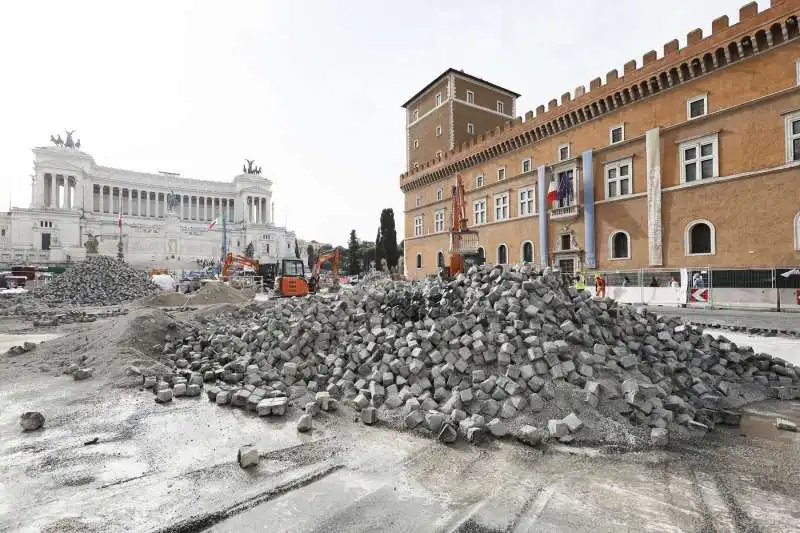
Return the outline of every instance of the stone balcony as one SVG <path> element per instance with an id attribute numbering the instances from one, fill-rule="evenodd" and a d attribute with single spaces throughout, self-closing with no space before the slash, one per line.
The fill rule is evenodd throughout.
<path id="1" fill-rule="evenodd" d="M 550 219 L 553 220 L 564 220 L 575 219 L 579 217 L 581 209 L 579 205 L 577 203 L 567 206 L 554 208 L 549 211 Z"/>

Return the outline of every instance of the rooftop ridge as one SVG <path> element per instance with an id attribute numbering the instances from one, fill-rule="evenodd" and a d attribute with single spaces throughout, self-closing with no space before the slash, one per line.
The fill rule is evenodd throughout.
<path id="1" fill-rule="evenodd" d="M 421 164 L 418 169 L 412 169 L 400 175 L 401 188 L 408 187 L 407 178 L 416 176 L 423 177 L 432 172 L 442 170 L 448 161 L 457 166 L 465 161 L 473 159 L 483 150 L 498 149 L 501 144 L 521 135 L 537 140 L 569 128 L 661 90 L 661 84 L 668 88 L 713 70 L 721 62 L 723 66 L 754 55 L 773 46 L 778 31 L 782 36 L 782 42 L 795 37 L 798 29 L 796 12 L 800 9 L 800 0 L 771 0 L 768 7 L 759 12 L 757 2 L 750 2 L 739 9 L 739 21 L 731 27 L 727 14 L 712 20 L 712 33 L 704 38 L 702 30 L 698 28 L 687 33 L 687 45 L 680 49 L 678 38 L 663 44 L 663 55 L 659 58 L 653 49 L 642 56 L 642 66 L 638 67 L 635 59 L 625 62 L 622 78 L 616 69 L 607 72 L 605 84 L 599 76 L 590 81 L 588 92 L 584 85 L 576 87 L 574 91 L 562 94 L 560 100 L 550 99 L 546 110 L 543 104 L 525 114 L 525 118 L 519 117 L 475 137 L 438 157 Z"/>

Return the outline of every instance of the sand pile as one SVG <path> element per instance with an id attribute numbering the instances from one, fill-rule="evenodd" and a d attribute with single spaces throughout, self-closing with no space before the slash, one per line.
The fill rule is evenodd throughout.
<path id="1" fill-rule="evenodd" d="M 221 282 L 206 282 L 200 290 L 191 295 L 190 305 L 206 305 L 228 303 L 245 303 L 252 299 L 240 291 Z"/>
<path id="2" fill-rule="evenodd" d="M 184 338 L 191 333 L 191 328 L 186 324 L 176 321 L 162 310 L 145 308 L 136 310 L 112 320 L 93 324 L 86 329 L 66 335 L 39 345 L 36 350 L 11 358 L 0 359 L 6 368 L 13 362 L 14 368 L 45 369 L 60 374 L 66 372 L 69 367 L 76 364 L 93 369 L 95 375 L 111 379 L 116 386 L 138 385 L 142 382 L 140 375 L 162 375 L 169 370 L 173 363 L 163 355 L 163 347 L 165 343 Z"/>
<path id="3" fill-rule="evenodd" d="M 187 295 L 171 291 L 161 292 L 141 299 L 137 302 L 143 306 L 152 307 L 178 307 L 186 305 L 188 300 Z"/>

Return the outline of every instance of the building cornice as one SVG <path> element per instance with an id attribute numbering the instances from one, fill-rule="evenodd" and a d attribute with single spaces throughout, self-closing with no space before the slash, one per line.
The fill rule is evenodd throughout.
<path id="1" fill-rule="evenodd" d="M 626 63 L 624 77 L 620 78 L 616 70 L 609 72 L 604 86 L 599 78 L 591 81 L 589 93 L 582 87 L 576 88 L 574 101 L 569 92 L 562 95 L 560 106 L 557 100 L 550 100 L 546 113 L 544 106 L 538 106 L 535 116 L 532 110 L 525 114 L 525 121 L 517 118 L 446 153 L 440 162 L 433 160 L 421 164 L 419 170 L 407 172 L 400 176 L 400 187 L 405 192 L 542 140 L 574 129 L 589 121 L 604 117 L 618 110 L 692 81 L 794 42 L 797 37 L 796 1 L 782 3 L 759 13 L 754 2 L 740 9 L 740 23 L 729 27 L 726 16 L 714 21 L 712 35 L 703 40 L 701 29 L 689 33 L 687 47 L 679 50 L 677 39 L 664 45 L 664 56 L 658 60 L 654 51 L 645 54 L 642 67 L 636 70 L 636 60 Z M 782 42 L 775 44 L 771 31 L 778 24 L 783 36 Z M 731 61 L 730 49 L 738 46 L 740 56 Z M 724 52 L 724 64 L 719 64 L 718 52 Z M 788 20 L 793 24 L 791 39 L 787 28 Z M 740 51 L 746 42 L 749 54 Z M 708 60 L 713 62 L 713 68 L 709 68 Z M 756 34 L 762 34 L 761 44 Z"/>

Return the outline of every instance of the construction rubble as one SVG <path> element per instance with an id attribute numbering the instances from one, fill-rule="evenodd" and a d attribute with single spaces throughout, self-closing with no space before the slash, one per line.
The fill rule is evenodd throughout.
<path id="1" fill-rule="evenodd" d="M 163 351 L 170 374 L 144 377 L 144 387 L 152 390 L 163 404 L 177 397 L 206 395 L 210 401 L 267 416 L 282 416 L 292 407 L 305 409 L 297 430 L 312 430 L 311 418 L 346 405 L 367 425 L 378 423 L 422 431 L 448 444 L 461 437 L 472 442 L 511 435 L 532 446 L 545 441 L 666 445 L 672 437 L 686 438 L 702 434 L 720 424 L 738 426 L 740 406 L 770 397 L 800 399 L 800 367 L 708 335 L 676 320 L 667 320 L 637 308 L 564 286 L 558 274 L 525 265 L 507 268 L 475 267 L 451 281 L 395 282 L 381 277 L 329 298 L 317 295 L 296 299 L 271 299 L 246 318 L 208 318 L 189 336 L 164 344 Z"/>
<path id="2" fill-rule="evenodd" d="M 34 296 L 51 306 L 66 305 L 117 305 L 156 293 L 158 287 L 150 281 L 146 273 L 135 269 L 125 262 L 108 256 L 97 255 L 89 257 L 82 262 L 74 264 L 63 273 L 55 277 L 46 285 L 34 291 Z"/>

